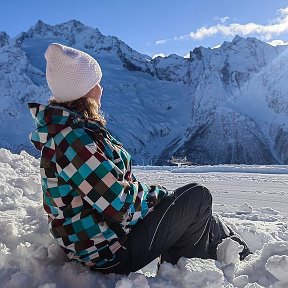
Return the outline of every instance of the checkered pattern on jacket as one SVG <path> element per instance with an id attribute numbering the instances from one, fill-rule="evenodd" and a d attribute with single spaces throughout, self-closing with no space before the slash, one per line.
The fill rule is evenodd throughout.
<path id="1" fill-rule="evenodd" d="M 137 181 L 131 171 L 131 157 L 118 141 L 114 139 L 102 125 L 95 121 L 86 122 L 73 112 L 60 107 L 46 106 L 31 102 L 29 106 L 37 128 L 31 135 L 31 141 L 37 149 L 41 151 L 40 170 L 42 181 L 44 208 L 48 215 L 49 226 L 52 234 L 58 241 L 70 258 L 83 263 L 88 266 L 101 266 L 114 259 L 115 252 L 121 247 L 119 239 L 128 232 L 130 227 L 136 224 L 138 220 L 146 216 L 161 199 L 167 195 L 167 190 L 163 187 L 156 185 L 149 186 L 143 182 Z"/>

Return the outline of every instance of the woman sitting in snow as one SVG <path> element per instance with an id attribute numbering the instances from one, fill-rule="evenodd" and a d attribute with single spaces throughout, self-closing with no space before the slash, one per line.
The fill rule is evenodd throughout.
<path id="1" fill-rule="evenodd" d="M 37 127 L 36 131 L 31 134 L 31 141 L 41 153 L 40 170 L 42 181 L 44 208 L 48 215 L 48 221 L 51 232 L 70 259 L 80 262 L 96 272 L 125 274 L 140 269 L 156 258 L 161 256 L 161 260 L 174 264 L 182 257 L 217 258 L 216 248 L 223 238 L 230 237 L 243 245 L 243 250 L 240 254 L 240 259 L 244 259 L 250 252 L 245 242 L 237 236 L 218 218 L 212 215 L 212 197 L 207 188 L 194 183 L 183 186 L 169 194 L 166 188 L 160 185 L 149 185 L 136 179 L 131 170 L 131 157 L 121 144 L 105 129 L 105 120 L 99 112 L 101 104 L 102 89 L 100 82 L 102 75 L 101 68 L 95 59 L 83 52 L 60 44 L 54 43 L 49 46 L 45 54 L 47 62 L 46 74 L 48 85 L 53 94 L 54 99 L 46 106 L 30 102 L 29 106 Z"/>

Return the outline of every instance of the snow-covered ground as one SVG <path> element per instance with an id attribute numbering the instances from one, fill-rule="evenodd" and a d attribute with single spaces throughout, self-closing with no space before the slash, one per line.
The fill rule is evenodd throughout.
<path id="1" fill-rule="evenodd" d="M 8 150 L 0 149 L 0 287 L 6 288 L 19 287 L 24 288 L 28 287 L 55 288 L 102 287 L 130 288 L 134 287 L 147 288 L 173 287 L 212 288 L 224 287 L 257 288 L 262 287 L 281 288 L 288 287 L 288 180 L 288 166 L 239 166 L 233 165 L 185 167 L 135 167 L 134 172 L 138 178 L 151 184 L 157 182 L 172 190 L 179 186 L 192 182 L 196 182 L 206 185 L 212 192 L 214 199 L 214 211 L 220 214 L 248 243 L 254 253 L 241 263 L 237 258 L 239 245 L 231 240 L 224 241 L 219 248 L 218 253 L 220 261 L 181 258 L 177 265 L 163 264 L 155 277 L 152 265 L 136 273 L 132 273 L 128 276 L 114 275 L 105 276 L 92 272 L 78 264 L 68 262 L 66 258 L 48 232 L 46 221 L 41 202 L 42 198 L 39 175 L 39 161 L 25 152 L 19 155 L 11 154 Z"/>

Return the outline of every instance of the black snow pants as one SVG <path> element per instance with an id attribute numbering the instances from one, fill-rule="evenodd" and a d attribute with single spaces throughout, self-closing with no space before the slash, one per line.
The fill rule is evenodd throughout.
<path id="1" fill-rule="evenodd" d="M 161 262 L 165 261 L 174 264 L 182 257 L 190 258 L 195 257 L 206 259 L 211 257 L 209 242 L 210 226 L 213 221 L 212 210 L 212 197 L 208 189 L 195 183 L 192 183 L 176 189 L 173 193 L 162 200 L 145 218 L 141 220 L 134 226 L 122 248 L 116 252 L 117 258 L 114 263 L 110 263 L 109 267 L 100 269 L 97 268 L 93 270 L 105 273 L 128 274 L 142 268 L 161 255 Z"/>
<path id="2" fill-rule="evenodd" d="M 106 269 L 95 269 L 95 271 L 99 271 L 103 273 L 129 274 L 142 268 L 161 255 L 161 260 L 174 264 L 182 257 L 193 258 L 191 257 L 209 258 L 209 233 L 212 214 L 212 197 L 208 189 L 195 183 L 191 183 L 177 189 L 171 194 L 162 200 L 144 219 L 140 220 L 130 232 L 126 241 L 121 249 L 117 251 L 117 258 L 115 262 Z"/>

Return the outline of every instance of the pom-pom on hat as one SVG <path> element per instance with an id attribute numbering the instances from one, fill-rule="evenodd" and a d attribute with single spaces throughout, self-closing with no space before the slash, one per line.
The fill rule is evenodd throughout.
<path id="1" fill-rule="evenodd" d="M 82 51 L 56 43 L 52 43 L 47 49 L 45 53 L 45 57 L 47 62 L 46 69 L 46 76 L 48 85 L 54 97 L 57 102 L 64 102 L 76 100 L 86 95 L 95 85 L 99 83 L 102 77 L 101 69 L 97 61 L 93 57 Z"/>

